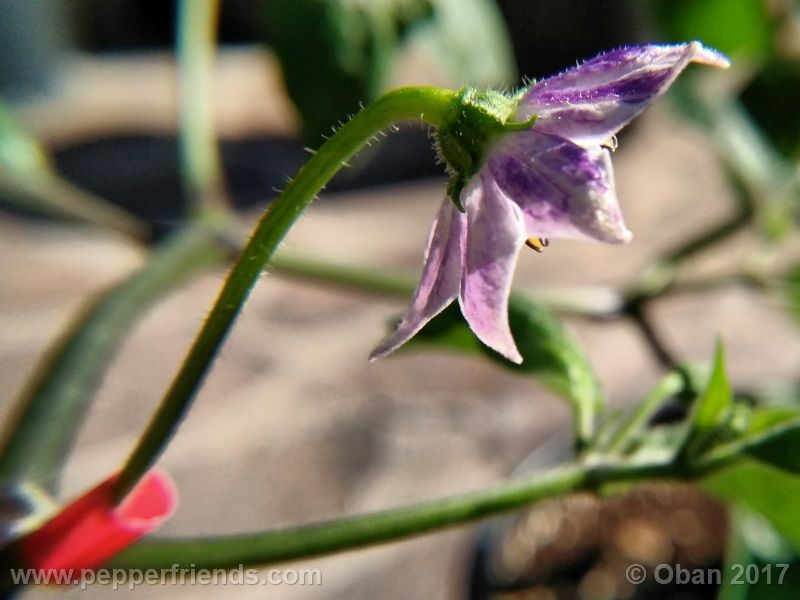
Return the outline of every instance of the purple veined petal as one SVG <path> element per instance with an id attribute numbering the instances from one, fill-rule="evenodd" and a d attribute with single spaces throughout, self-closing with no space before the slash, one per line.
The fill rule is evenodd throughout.
<path id="1" fill-rule="evenodd" d="M 416 334 L 423 326 L 451 303 L 459 293 L 464 252 L 465 254 L 467 220 L 465 215 L 458 211 L 450 199 L 445 199 L 434 222 L 430 233 L 422 276 L 412 300 L 411 306 L 395 331 L 382 342 L 370 355 L 370 361 L 389 355 Z"/>
<path id="2" fill-rule="evenodd" d="M 518 207 L 500 192 L 490 173 L 483 169 L 473 178 L 461 197 L 468 216 L 467 247 L 459 300 L 463 314 L 471 329 L 482 342 L 518 365 L 522 360 L 510 330 L 508 318 L 508 304 L 512 279 L 520 249 L 526 237 L 521 213 Z"/>
<path id="3" fill-rule="evenodd" d="M 536 130 L 560 136 L 586 148 L 604 143 L 666 91 L 683 69 L 692 62 L 725 68 L 730 64 L 724 56 L 695 42 L 675 45 L 645 45 L 628 47 L 604 53 L 560 74 L 542 80 L 531 87 L 519 103 L 516 118 L 523 122 L 538 113 L 539 117 L 534 126 Z"/>
<path id="4" fill-rule="evenodd" d="M 610 243 L 627 243 L 633 236 L 626 227 L 616 195 L 613 171 L 608 150 L 598 147 L 585 149 L 563 138 L 539 132 L 535 129 L 509 135 L 493 148 L 489 154 L 486 166 L 501 192 L 519 206 L 524 217 L 526 236 L 531 237 L 587 239 Z"/>

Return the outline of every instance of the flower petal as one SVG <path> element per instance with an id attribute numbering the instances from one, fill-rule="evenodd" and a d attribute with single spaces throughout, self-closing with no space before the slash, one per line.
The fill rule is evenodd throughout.
<path id="1" fill-rule="evenodd" d="M 489 155 L 487 167 L 500 190 L 520 207 L 524 216 L 527 237 L 588 239 L 613 243 L 626 243 L 633 237 L 625 225 L 615 192 L 613 171 L 608 150 L 598 147 L 584 149 L 563 138 L 538 132 L 535 128 L 508 136 L 493 148 Z"/>
<path id="2" fill-rule="evenodd" d="M 472 179 L 462 194 L 462 202 L 466 209 L 468 217 L 467 249 L 460 298 L 461 309 L 471 329 L 482 342 L 518 365 L 522 360 L 510 330 L 508 318 L 508 305 L 511 283 L 519 252 L 526 236 L 521 213 L 517 205 L 504 196 L 488 171 L 484 169 Z"/>
<path id="3" fill-rule="evenodd" d="M 451 303 L 458 294 L 466 241 L 466 216 L 458 211 L 450 199 L 445 199 L 431 229 L 422 276 L 414 295 L 411 306 L 394 333 L 382 342 L 370 355 L 370 360 L 384 357 L 398 348 L 419 331 L 423 326 Z"/>
<path id="4" fill-rule="evenodd" d="M 643 45 L 624 48 L 604 53 L 560 74 L 545 79 L 531 86 L 518 105 L 517 119 L 524 122 L 537 113 L 539 117 L 533 128 L 566 138 L 584 147 L 603 144 L 668 89 L 681 71 L 691 62 L 726 68 L 729 63 L 725 57 L 697 42 L 675 45 Z"/>

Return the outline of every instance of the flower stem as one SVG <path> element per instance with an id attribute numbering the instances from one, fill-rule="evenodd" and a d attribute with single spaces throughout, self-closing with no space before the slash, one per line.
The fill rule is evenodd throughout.
<path id="1" fill-rule="evenodd" d="M 186 411 L 249 293 L 280 242 L 303 211 L 326 184 L 359 149 L 381 130 L 398 121 L 420 118 L 434 126 L 440 125 L 453 108 L 455 92 L 433 88 L 403 88 L 389 93 L 361 111 L 330 138 L 297 174 L 261 219 L 232 269 L 208 318 L 194 342 L 178 373 L 136 447 L 121 472 L 114 490 L 116 499 L 122 499 L 160 454 Z"/>

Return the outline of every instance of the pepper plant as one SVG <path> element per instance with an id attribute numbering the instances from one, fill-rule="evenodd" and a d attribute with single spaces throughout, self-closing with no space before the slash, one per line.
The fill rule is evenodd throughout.
<path id="1" fill-rule="evenodd" d="M 625 244 L 631 237 L 617 199 L 611 162 L 617 132 L 661 96 L 692 63 L 725 69 L 728 58 L 698 42 L 637 45 L 609 51 L 558 74 L 507 93 L 468 87 L 456 90 L 421 87 L 395 89 L 363 108 L 321 145 L 246 235 L 228 207 L 209 115 L 209 70 L 213 58 L 215 1 L 180 2 L 178 47 L 182 105 L 181 137 L 184 180 L 196 204 L 189 221 L 153 248 L 149 260 L 130 277 L 92 301 L 61 337 L 21 396 L 0 448 L 0 480 L 7 501 L 23 507 L 24 516 L 5 522 L 2 556 L 6 566 L 42 569 L 123 568 L 233 568 L 239 565 L 265 565 L 388 542 L 495 515 L 579 490 L 592 492 L 653 481 L 694 482 L 726 501 L 759 511 L 796 549 L 800 549 L 800 526 L 748 488 L 753 471 L 777 485 L 799 486 L 800 406 L 796 394 L 780 401 L 735 392 L 728 381 L 721 342 L 708 370 L 685 364 L 666 347 L 649 318 L 648 303 L 689 286 L 679 278 L 683 265 L 743 229 L 758 231 L 775 216 L 777 203 L 768 193 L 776 189 L 797 203 L 797 170 L 773 169 L 747 160 L 746 152 L 771 157 L 765 142 L 748 129 L 731 98 L 702 96 L 688 83 L 680 96 L 686 111 L 712 135 L 741 200 L 735 215 L 657 258 L 640 276 L 617 291 L 617 304 L 603 311 L 511 293 L 511 281 L 518 254 L 526 244 L 540 253 L 561 237 Z M 473 493 L 292 528 L 216 537 L 142 539 L 179 508 L 173 483 L 153 465 L 177 431 L 249 295 L 265 268 L 366 290 L 412 298 L 408 311 L 371 356 L 383 358 L 403 345 L 453 347 L 537 378 L 569 403 L 573 416 L 574 458 L 566 464 Z M 410 119 L 430 126 L 450 180 L 431 232 L 419 285 L 355 268 L 300 259 L 279 249 L 283 238 L 330 179 L 379 132 Z M 79 498 L 62 504 L 55 498 L 61 469 L 104 369 L 133 323 L 166 293 L 195 276 L 228 261 L 233 263 L 214 305 L 126 463 Z M 562 325 L 560 312 L 578 312 L 605 319 L 626 319 L 638 326 L 665 372 L 640 402 L 623 413 L 608 411 L 591 363 Z M 30 139 L 8 121 L 0 143 L 7 148 L 31 147 L 35 161 L 15 161 L 7 151 L 0 180 L 7 193 L 142 240 L 146 225 L 61 181 Z M 741 271 L 717 280 L 694 282 L 693 292 L 736 282 L 766 292 L 787 291 L 796 302 L 796 271 Z M 677 399 L 686 407 L 682 419 L 655 425 L 651 419 L 666 402 Z M 733 145 L 748 134 L 749 144 Z"/>

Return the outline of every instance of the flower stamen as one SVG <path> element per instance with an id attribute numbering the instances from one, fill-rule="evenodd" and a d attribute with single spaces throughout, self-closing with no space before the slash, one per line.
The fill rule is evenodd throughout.
<path id="1" fill-rule="evenodd" d="M 617 149 L 618 145 L 617 135 L 612 135 L 606 142 L 601 144 L 600 146 L 608 151 L 613 152 Z"/>
<path id="2" fill-rule="evenodd" d="M 531 237 L 526 240 L 525 244 L 532 249 L 538 253 L 542 253 L 546 247 L 550 245 L 549 239 L 545 238 Z"/>

